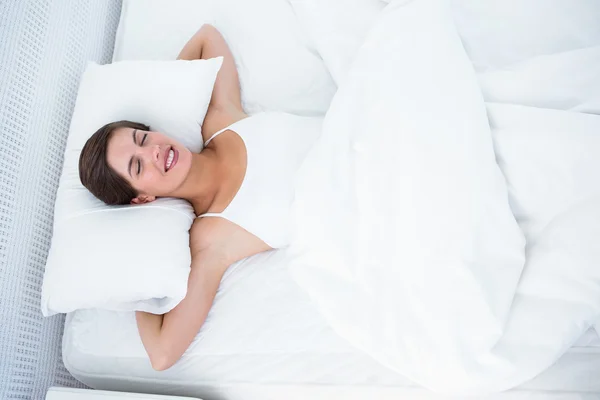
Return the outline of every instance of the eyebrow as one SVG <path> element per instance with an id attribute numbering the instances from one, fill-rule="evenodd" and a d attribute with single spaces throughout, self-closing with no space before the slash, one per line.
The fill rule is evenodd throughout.
<path id="1" fill-rule="evenodd" d="M 130 159 L 128 166 L 128 172 L 130 176 L 131 177 L 133 178 L 131 171 L 132 166 L 133 162 L 133 155 Z M 136 142 L 136 135 L 137 129 L 133 129 L 132 134 L 132 136 L 134 144 L 138 144 Z"/>

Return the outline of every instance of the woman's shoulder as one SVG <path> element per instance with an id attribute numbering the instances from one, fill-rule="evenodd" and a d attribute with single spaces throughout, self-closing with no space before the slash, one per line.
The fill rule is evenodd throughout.
<path id="1" fill-rule="evenodd" d="M 219 218 L 195 218 L 195 219 L 190 230 L 190 246 L 193 253 L 203 251 L 210 247 L 214 247 L 222 241 L 227 232 L 227 228 Z"/>
<path id="2" fill-rule="evenodd" d="M 192 254 L 211 252 L 226 260 L 228 265 L 250 256 L 265 251 L 270 250 L 270 247 L 250 233 L 236 224 L 224 218 L 216 217 L 206 217 L 204 218 L 196 218 L 190 231 L 190 245 Z"/>

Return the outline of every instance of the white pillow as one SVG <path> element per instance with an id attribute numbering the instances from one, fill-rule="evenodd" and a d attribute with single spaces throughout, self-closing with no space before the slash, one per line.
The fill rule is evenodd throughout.
<path id="1" fill-rule="evenodd" d="M 115 310 L 141 310 L 156 313 L 168 312 L 185 296 L 190 265 L 189 230 L 195 214 L 187 201 L 175 199 L 160 199 L 147 205 L 110 207 L 97 199 L 80 183 L 78 168 L 79 155 L 84 144 L 93 133 L 106 123 L 126 119 L 143 123 L 180 141 L 196 153 L 203 147 L 200 128 L 205 116 L 222 58 L 207 60 L 183 61 L 150 61 L 124 62 L 101 66 L 90 62 L 82 77 L 65 152 L 64 164 L 56 199 L 53 237 L 46 267 L 42 291 L 42 311 L 45 316 L 86 308 L 103 308 Z"/>
<path id="2" fill-rule="evenodd" d="M 213 24 L 224 36 L 232 52 L 237 65 L 241 85 L 243 106 L 248 113 L 263 111 L 279 111 L 308 116 L 325 114 L 335 90 L 335 86 L 322 60 L 308 48 L 298 22 L 290 5 L 287 0 L 124 0 L 116 41 L 113 60 L 140 59 L 174 59 L 191 36 L 205 23 Z"/>
<path id="3" fill-rule="evenodd" d="M 310 37 L 319 53 L 323 59 L 337 85 L 340 85 L 373 23 L 374 23 L 385 5 L 381 0 L 290 0 L 292 5 L 305 30 Z"/>

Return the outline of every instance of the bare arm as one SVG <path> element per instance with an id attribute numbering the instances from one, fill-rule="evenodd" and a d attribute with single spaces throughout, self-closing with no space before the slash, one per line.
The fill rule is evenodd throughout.
<path id="1" fill-rule="evenodd" d="M 217 29 L 205 23 L 188 42 L 181 51 L 178 58 L 183 60 L 208 59 L 223 56 L 223 63 L 215 83 L 209 108 L 203 124 L 202 134 L 205 141 L 215 132 L 246 116 L 241 104 L 241 98 L 239 78 L 233 56 L 226 42 Z"/>
<path id="2" fill-rule="evenodd" d="M 136 312 L 136 318 L 140 335 L 144 346 L 148 354 L 153 368 L 160 371 L 171 367 L 183 354 L 192 342 L 202 326 L 211 307 L 222 277 L 227 267 L 226 263 L 210 253 L 202 251 L 193 256 L 186 297 L 171 311 L 163 315 L 157 315 L 144 312 Z"/>

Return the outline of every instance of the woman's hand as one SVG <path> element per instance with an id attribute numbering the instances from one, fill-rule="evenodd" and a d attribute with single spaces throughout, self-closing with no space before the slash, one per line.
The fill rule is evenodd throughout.
<path id="1" fill-rule="evenodd" d="M 144 312 L 136 312 L 136 318 L 139 332 L 144 346 L 149 356 L 152 366 L 156 370 L 161 371 L 169 368 L 181 357 L 192 342 L 202 326 L 211 307 L 222 277 L 228 265 L 209 251 L 201 251 L 193 255 L 186 297 L 172 310 L 163 315 L 156 315 Z"/>

